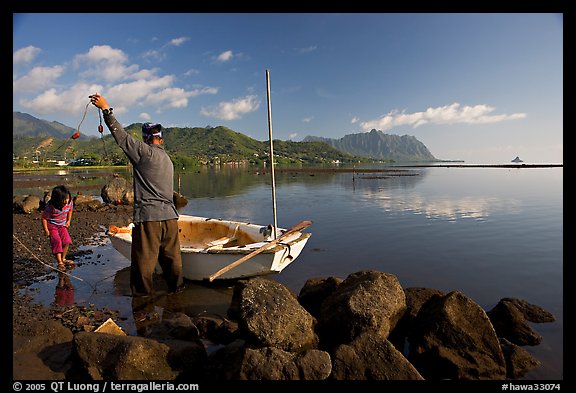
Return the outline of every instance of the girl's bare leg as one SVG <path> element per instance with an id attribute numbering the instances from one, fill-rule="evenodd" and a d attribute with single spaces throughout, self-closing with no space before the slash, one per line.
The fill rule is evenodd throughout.
<path id="1" fill-rule="evenodd" d="M 63 248 L 62 259 L 63 263 L 70 265 L 72 265 L 75 263 L 71 260 L 67 260 L 66 257 L 69 247 L 69 245 L 64 245 Z"/>
<path id="2" fill-rule="evenodd" d="M 62 270 L 65 268 L 63 256 L 63 253 L 58 253 L 56 254 L 55 254 L 57 261 L 58 267 L 61 271 Z"/>

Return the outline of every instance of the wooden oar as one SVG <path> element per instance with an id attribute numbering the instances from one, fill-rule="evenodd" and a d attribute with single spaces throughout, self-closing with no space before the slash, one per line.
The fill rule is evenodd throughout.
<path id="1" fill-rule="evenodd" d="M 286 237 L 294 233 L 302 230 L 306 228 L 312 224 L 312 221 L 305 220 L 295 225 L 289 229 L 280 236 L 261 247 L 230 264 L 221 269 L 209 277 L 209 282 L 211 282 L 218 277 L 249 259 L 282 241 Z"/>

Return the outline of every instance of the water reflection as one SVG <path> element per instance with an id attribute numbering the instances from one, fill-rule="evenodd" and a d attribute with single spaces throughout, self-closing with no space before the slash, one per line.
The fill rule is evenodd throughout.
<path id="1" fill-rule="evenodd" d="M 58 279 L 55 291 L 54 298 L 54 304 L 61 307 L 66 307 L 75 305 L 74 296 L 75 290 L 70 278 L 71 277 L 62 272 L 58 272 Z"/>
<path id="2" fill-rule="evenodd" d="M 208 167 L 197 171 L 180 173 L 177 174 L 180 193 L 189 198 L 195 198 L 214 197 L 235 195 L 240 193 L 260 182 L 259 173 L 255 172 L 226 167 L 222 169 L 212 167 Z"/>
<path id="3" fill-rule="evenodd" d="M 189 198 L 210 198 L 234 196 L 246 193 L 264 184 L 271 189 L 271 173 L 260 168 L 250 167 L 205 167 L 196 171 L 177 173 L 177 188 L 181 194 Z M 297 182 L 303 182 L 306 184 L 323 184 L 330 183 L 336 174 L 332 173 L 322 174 L 292 172 L 286 173 L 275 173 L 275 182 L 277 187 Z"/>
<path id="4" fill-rule="evenodd" d="M 184 290 L 173 294 L 169 294 L 164 280 L 159 276 L 154 276 L 155 295 L 146 297 L 132 297 L 131 299 L 133 326 L 124 326 L 128 332 L 134 330 L 137 335 L 145 336 L 150 328 L 165 319 L 171 319 L 173 314 L 182 313 L 190 317 L 194 317 L 202 315 L 213 315 L 225 318 L 231 302 L 233 290 L 233 283 L 208 283 L 204 284 L 195 282 L 185 281 Z M 130 266 L 118 271 L 114 278 L 114 291 L 117 295 L 130 297 L 130 288 L 129 284 Z"/>
<path id="5" fill-rule="evenodd" d="M 356 198 L 361 198 L 368 204 L 372 204 L 387 212 L 411 212 L 415 214 L 422 215 L 430 219 L 438 219 L 453 220 L 462 219 L 485 220 L 488 216 L 502 212 L 509 214 L 517 214 L 522 211 L 521 200 L 512 197 L 484 196 L 479 196 L 477 191 L 473 191 L 474 195 L 458 195 L 467 191 L 446 189 L 444 194 L 440 186 L 435 193 L 415 191 L 419 184 L 427 180 L 428 170 L 411 170 L 397 174 L 359 174 L 354 177 L 352 183 L 348 177 L 341 177 L 340 182 L 343 188 L 352 189 Z M 438 181 L 437 177 L 432 181 Z"/>
<path id="6" fill-rule="evenodd" d="M 352 175 L 352 182 L 348 179 L 343 178 L 342 186 L 345 188 L 351 188 L 354 190 L 367 190 L 373 192 L 378 192 L 382 190 L 410 189 L 415 187 L 426 178 L 428 171 L 412 170 L 402 170 L 404 171 L 385 173 L 362 173 L 362 172 Z"/>
<path id="7" fill-rule="evenodd" d="M 365 193 L 363 195 L 367 200 L 380 206 L 380 208 L 388 212 L 411 212 L 415 214 L 420 214 L 429 219 L 443 219 L 453 221 L 459 219 L 485 220 L 488 216 L 503 212 L 510 214 L 519 214 L 522 210 L 522 205 L 519 200 L 511 199 L 505 199 L 494 197 L 483 197 L 471 196 L 456 198 L 448 195 L 442 196 L 437 196 L 433 198 L 417 193 L 409 195 L 405 195 L 400 198 L 391 194 L 382 191 L 377 193 Z"/>

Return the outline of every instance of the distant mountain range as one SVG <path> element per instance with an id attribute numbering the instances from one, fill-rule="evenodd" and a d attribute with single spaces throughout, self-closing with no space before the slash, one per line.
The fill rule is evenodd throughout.
<path id="1" fill-rule="evenodd" d="M 319 163 L 326 162 L 347 162 L 375 160 L 384 160 L 402 162 L 438 161 L 423 143 L 417 140 L 414 136 L 386 134 L 374 129 L 367 133 L 351 134 L 338 139 L 308 136 L 301 142 L 275 140 L 274 153 L 285 162 Z M 66 142 L 65 148 L 59 147 L 77 130 L 57 122 L 39 119 L 25 113 L 13 112 L 13 152 L 15 156 L 30 156 L 39 150 L 49 157 L 61 156 L 66 150 L 69 156 L 80 157 L 88 155 L 95 157 L 97 161 L 113 154 L 116 161 L 123 156 L 108 130 L 104 131 L 102 143 L 98 137 L 82 134 L 78 140 Z M 211 162 L 216 156 L 221 161 L 247 160 L 264 159 L 268 151 L 268 141 L 258 141 L 247 136 L 224 127 L 211 127 L 167 128 L 165 134 L 165 148 L 173 156 L 187 157 L 203 162 Z M 139 138 L 141 123 L 135 123 L 126 127 L 126 131 Z"/>
<path id="2" fill-rule="evenodd" d="M 338 139 L 311 136 L 307 136 L 303 141 L 313 141 L 326 143 L 340 151 L 353 155 L 373 158 L 374 159 L 390 159 L 398 162 L 417 161 L 438 161 L 423 143 L 413 136 L 407 135 L 402 136 L 391 134 L 386 134 L 381 131 L 373 129 L 369 132 L 365 133 L 350 134 Z"/>
<path id="3" fill-rule="evenodd" d="M 55 121 L 42 120 L 28 114 L 20 112 L 13 112 L 13 138 L 20 137 L 53 137 L 57 139 L 65 139 L 70 137 L 76 130 L 72 128 Z M 79 140 L 89 138 L 81 133 Z"/>

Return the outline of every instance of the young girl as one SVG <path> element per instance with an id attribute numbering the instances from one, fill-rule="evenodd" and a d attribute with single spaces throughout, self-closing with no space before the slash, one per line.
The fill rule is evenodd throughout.
<path id="1" fill-rule="evenodd" d="M 71 242 L 71 238 L 68 231 L 72 216 L 73 204 L 70 192 L 63 184 L 52 189 L 51 198 L 46 206 L 42 215 L 42 224 L 47 237 L 49 235 L 52 252 L 57 259 L 58 269 L 64 270 L 66 265 L 74 265 L 74 262 L 66 259 L 66 255 Z"/>

